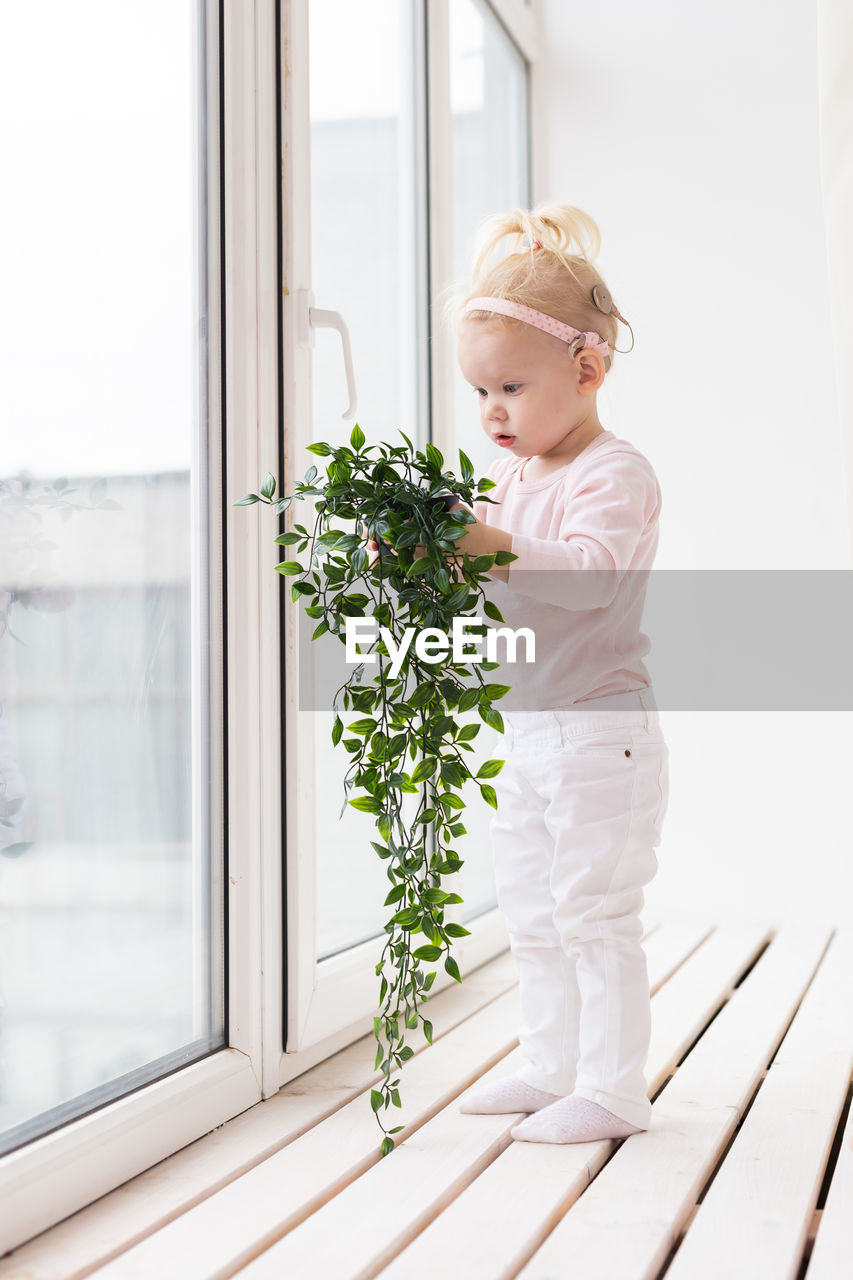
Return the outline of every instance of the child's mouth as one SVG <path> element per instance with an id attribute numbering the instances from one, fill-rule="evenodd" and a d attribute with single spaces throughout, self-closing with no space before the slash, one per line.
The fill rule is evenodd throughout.
<path id="1" fill-rule="evenodd" d="M 508 446 L 514 441 L 515 437 L 514 435 L 501 434 L 501 435 L 496 436 L 496 442 L 501 446 Z"/>

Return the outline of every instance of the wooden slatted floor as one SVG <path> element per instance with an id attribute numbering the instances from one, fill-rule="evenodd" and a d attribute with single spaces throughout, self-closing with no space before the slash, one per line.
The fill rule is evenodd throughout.
<path id="1" fill-rule="evenodd" d="M 459 1095 L 482 1080 L 507 1075 L 518 1067 L 516 970 L 508 952 L 429 1001 L 436 1037 L 432 1047 L 410 1032 L 414 1055 L 402 1073 L 403 1131 L 391 1156 L 378 1159 L 379 1132 L 364 1093 L 380 1076 L 371 1070 L 376 1043 L 370 1035 L 296 1079 L 280 1092 L 0 1261 L 0 1280 L 64 1280 L 91 1275 L 104 1280 L 367 1280 L 417 1280 L 438 1274 L 445 1280 L 563 1280 L 658 1280 L 844 1280 L 853 1273 L 853 1125 L 848 1117 L 853 1059 L 853 930 L 816 927 L 663 923 L 645 937 L 652 991 L 653 1035 L 647 1070 L 654 1105 L 651 1129 L 624 1140 L 558 1145 L 513 1141 L 509 1134 L 518 1117 L 459 1113 Z"/>

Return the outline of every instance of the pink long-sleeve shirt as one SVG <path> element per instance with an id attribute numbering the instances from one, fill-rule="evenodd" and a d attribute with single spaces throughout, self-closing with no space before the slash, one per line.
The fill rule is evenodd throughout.
<path id="1" fill-rule="evenodd" d="M 501 638 L 496 645 L 501 668 L 484 674 L 488 680 L 513 686 L 495 706 L 508 710 L 542 710 L 647 687 L 651 680 L 642 659 L 651 646 L 640 628 L 647 577 L 657 549 L 661 495 L 654 469 L 638 448 L 604 430 L 572 461 L 541 479 L 521 479 L 525 459 L 502 455 L 486 472 L 496 485 L 489 493 L 492 503 L 476 502 L 472 508 L 478 520 L 512 533 L 511 551 L 519 558 L 509 564 L 507 584 L 490 577 L 484 589 L 500 610 L 505 624 L 485 619 L 490 627 L 530 628 L 535 634 L 535 664 L 524 663 L 524 642 L 519 643 L 516 663 L 508 663 Z"/>

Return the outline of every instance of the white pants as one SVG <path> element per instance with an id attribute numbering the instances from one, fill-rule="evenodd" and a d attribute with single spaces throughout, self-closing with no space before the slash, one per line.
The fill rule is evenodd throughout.
<path id="1" fill-rule="evenodd" d="M 524 1061 L 519 1078 L 538 1088 L 562 1095 L 574 1093 L 598 1103 L 628 1122 L 648 1129 L 652 1116 L 644 1072 L 650 1042 L 651 1012 L 646 956 L 641 945 L 643 888 L 657 872 L 657 847 L 668 800 L 668 753 L 650 690 L 536 712 L 502 712 L 505 728 L 494 751 L 507 762 L 494 781 L 499 806 L 490 823 L 498 905 L 505 916 L 519 977 L 521 1012 L 519 1041 Z"/>

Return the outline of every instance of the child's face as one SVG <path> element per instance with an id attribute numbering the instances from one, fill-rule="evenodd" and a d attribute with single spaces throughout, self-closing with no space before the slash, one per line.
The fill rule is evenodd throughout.
<path id="1" fill-rule="evenodd" d="M 594 393 L 601 381 L 595 363 L 573 359 L 565 343 L 528 325 L 516 324 L 505 326 L 470 320 L 461 323 L 457 350 L 461 372 L 475 390 L 479 403 L 481 425 L 492 440 L 518 457 L 557 455 L 567 447 L 567 436 L 575 428 L 597 420 Z"/>

